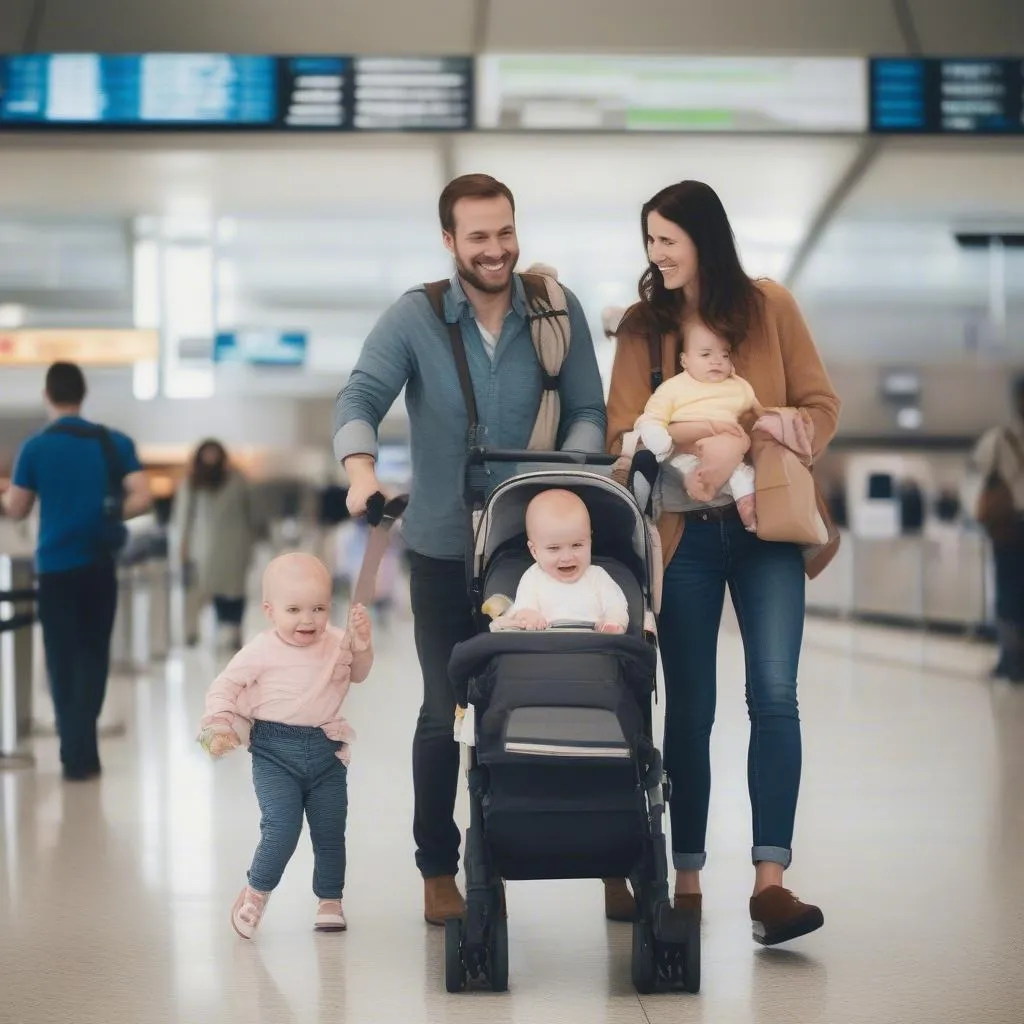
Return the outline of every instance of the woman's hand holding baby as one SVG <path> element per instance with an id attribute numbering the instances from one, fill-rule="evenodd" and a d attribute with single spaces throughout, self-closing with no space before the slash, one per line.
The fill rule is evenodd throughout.
<path id="1" fill-rule="evenodd" d="M 743 459 L 750 445 L 750 438 L 738 428 L 735 432 L 731 430 L 700 439 L 694 446 L 700 462 L 699 468 L 687 475 L 686 484 L 687 492 L 697 501 L 710 501 L 720 492 Z"/>

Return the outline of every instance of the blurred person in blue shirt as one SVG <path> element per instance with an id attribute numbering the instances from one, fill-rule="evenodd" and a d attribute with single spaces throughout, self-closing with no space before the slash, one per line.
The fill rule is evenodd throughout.
<path id="1" fill-rule="evenodd" d="M 39 525 L 36 555 L 38 609 L 60 743 L 60 753 L 65 779 L 82 782 L 100 774 L 97 724 L 105 696 L 117 595 L 115 559 L 127 536 L 124 520 L 143 514 L 152 506 L 152 496 L 131 438 L 83 418 L 80 411 L 86 395 L 86 381 L 78 365 L 58 361 L 47 371 L 44 396 L 50 424 L 25 442 L 17 455 L 11 484 L 2 497 L 4 512 L 13 519 L 25 519 L 39 501 Z"/>

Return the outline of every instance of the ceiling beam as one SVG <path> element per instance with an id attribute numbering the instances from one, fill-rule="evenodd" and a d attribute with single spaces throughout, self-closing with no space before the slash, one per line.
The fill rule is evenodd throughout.
<path id="1" fill-rule="evenodd" d="M 879 138 L 868 137 L 861 144 L 846 171 L 827 196 L 812 220 L 810 226 L 794 252 L 783 278 L 786 287 L 792 289 L 834 218 L 852 192 L 863 179 L 883 148 Z"/>
<path id="2" fill-rule="evenodd" d="M 869 136 L 861 145 L 845 173 L 825 199 L 795 251 L 783 279 L 786 287 L 793 288 L 831 223 L 849 196 L 862 180 L 876 160 L 883 147 L 880 139 Z M 908 54 L 919 57 L 922 53 L 921 42 L 909 0 L 891 0 L 892 10 Z"/>
<path id="3" fill-rule="evenodd" d="M 28 21 L 21 49 L 22 53 L 32 53 L 37 50 L 39 39 L 47 12 L 47 0 L 32 0 Z"/>
<path id="4" fill-rule="evenodd" d="M 490 33 L 490 24 L 491 4 L 490 0 L 475 0 L 474 7 L 473 28 L 471 37 L 472 41 L 473 53 L 479 55 L 486 51 Z"/>

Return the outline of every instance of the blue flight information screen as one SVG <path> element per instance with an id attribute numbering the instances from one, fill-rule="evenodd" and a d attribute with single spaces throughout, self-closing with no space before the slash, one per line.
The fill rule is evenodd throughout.
<path id="1" fill-rule="evenodd" d="M 273 57 L 206 54 L 182 55 L 172 54 L 130 55 L 58 54 L 9 56 L 4 58 L 0 90 L 0 123 L 9 127 L 26 125 L 132 127 L 272 126 L 277 121 L 279 104 L 276 61 Z"/>
<path id="2" fill-rule="evenodd" d="M 296 56 L 255 56 L 220 54 L 99 55 L 71 54 L 0 55 L 0 131 L 67 130 L 366 131 L 469 131 L 473 126 L 473 58 L 374 58 L 322 55 Z"/>
<path id="3" fill-rule="evenodd" d="M 871 60 L 871 130 L 880 134 L 958 134 L 1003 135 L 1024 133 L 1024 58 L 1004 59 L 965 58 L 924 59 L 914 58 L 880 58 Z"/>

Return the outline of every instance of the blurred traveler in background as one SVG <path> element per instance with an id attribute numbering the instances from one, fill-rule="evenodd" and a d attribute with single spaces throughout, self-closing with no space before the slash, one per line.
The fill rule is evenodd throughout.
<path id="1" fill-rule="evenodd" d="M 470 441 L 504 449 L 526 449 L 537 431 L 545 383 L 528 314 L 535 307 L 522 276 L 513 272 L 519 256 L 513 195 L 506 186 L 487 175 L 475 174 L 454 179 L 443 191 L 438 205 L 443 243 L 455 262 L 451 280 L 412 288 L 385 312 L 366 340 L 357 363 L 336 404 L 334 450 L 349 478 L 348 506 L 353 515 L 364 514 L 369 496 L 382 489 L 376 474 L 377 429 L 404 386 L 410 429 L 412 467 L 410 501 L 403 519 L 403 538 L 410 551 L 410 583 L 415 641 L 423 676 L 424 696 L 413 745 L 415 861 L 424 879 L 424 917 L 433 925 L 463 914 L 464 902 L 455 882 L 461 836 L 453 817 L 461 753 L 451 730 L 456 703 L 447 668 L 454 645 L 475 635 L 465 562 L 469 539 L 463 495 L 466 454 Z M 586 317 L 576 297 L 566 289 L 560 330 L 567 328 L 572 341 L 555 381 L 560 402 L 558 422 L 544 424 L 558 433 L 546 445 L 593 452 L 602 451 L 605 420 L 602 383 Z M 557 284 L 549 275 L 534 279 L 551 295 Z M 472 438 L 469 405 L 475 405 L 477 434 Z M 464 367 L 464 391 L 456 361 Z M 546 318 L 535 318 L 543 331 Z M 492 485 L 503 478 L 492 472 Z"/>
<path id="2" fill-rule="evenodd" d="M 1024 377 L 1019 377 L 1013 385 L 1014 416 L 1010 424 L 989 430 L 980 440 L 974 453 L 973 460 L 984 481 L 975 516 L 992 540 L 995 569 L 995 603 L 999 657 L 993 676 L 1024 684 Z"/>
<path id="3" fill-rule="evenodd" d="M 87 391 L 82 369 L 72 363 L 55 363 L 47 371 L 44 394 L 50 425 L 27 440 L 18 454 L 11 485 L 2 497 L 5 513 L 17 520 L 29 515 L 38 497 L 40 514 L 36 559 L 38 578 L 38 608 L 65 779 L 84 782 L 101 774 L 96 727 L 106 695 L 111 640 L 117 604 L 116 558 L 128 536 L 123 521 L 146 513 L 152 505 L 150 489 L 131 438 L 83 418 L 80 411 Z"/>
<path id="4" fill-rule="evenodd" d="M 237 650 L 242 645 L 242 625 L 246 604 L 247 584 L 257 533 L 254 521 L 249 484 L 241 472 L 232 466 L 224 446 L 218 441 L 210 439 L 201 443 L 195 453 L 189 474 L 180 487 L 175 501 L 174 528 L 179 540 L 179 551 L 188 589 L 186 606 L 186 635 L 190 645 L 198 640 L 200 612 L 212 601 L 218 629 L 217 644 L 224 649 Z"/>

